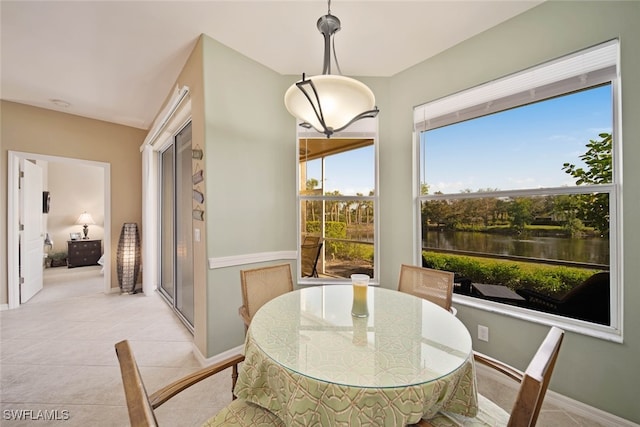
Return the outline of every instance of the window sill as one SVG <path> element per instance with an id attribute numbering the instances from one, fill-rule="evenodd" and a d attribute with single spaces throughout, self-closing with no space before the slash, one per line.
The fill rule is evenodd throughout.
<path id="1" fill-rule="evenodd" d="M 596 324 L 547 313 L 476 298 L 457 294 L 453 294 L 453 303 L 458 305 L 503 315 L 539 324 L 559 327 L 565 330 L 596 338 L 618 343 L 623 343 L 623 337 L 622 328 L 618 327 Z"/>

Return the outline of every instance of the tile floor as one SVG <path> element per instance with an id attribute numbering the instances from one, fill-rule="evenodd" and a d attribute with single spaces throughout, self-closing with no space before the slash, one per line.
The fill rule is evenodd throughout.
<path id="1" fill-rule="evenodd" d="M 18 309 L 1 312 L 0 387 L 1 426 L 128 426 L 128 416 L 114 344 L 123 339 L 129 339 L 149 393 L 200 367 L 192 352 L 191 335 L 159 296 L 104 294 L 100 267 L 62 268 L 46 269 L 45 288 L 29 302 Z M 159 408 L 157 413 L 160 424 L 167 426 L 198 426 L 231 400 L 231 373 L 227 370 L 189 389 Z M 10 420 L 6 410 L 32 410 L 35 418 L 38 411 L 58 411 L 58 418 L 64 418 L 67 410 L 69 419 L 56 421 Z"/>
<path id="2" fill-rule="evenodd" d="M 0 425 L 9 427 L 20 426 L 128 426 L 128 418 L 118 364 L 113 345 L 124 338 L 130 340 L 146 385 L 150 392 L 198 368 L 199 363 L 192 353 L 191 335 L 159 296 L 104 294 L 100 267 L 86 267 L 71 269 L 61 268 L 45 269 L 45 288 L 29 302 L 18 309 L 1 311 L 0 352 Z M 166 426 L 198 426 L 230 401 L 230 371 L 225 371 L 191 388 L 165 404 L 156 411 L 159 423 Z M 537 426 L 584 426 L 595 427 L 599 425 L 550 405 L 545 405 Z M 512 390 L 479 376 L 481 392 L 509 408 Z M 42 410 L 57 416 L 57 421 L 9 419 L 20 410 L 30 411 L 35 419 Z"/>

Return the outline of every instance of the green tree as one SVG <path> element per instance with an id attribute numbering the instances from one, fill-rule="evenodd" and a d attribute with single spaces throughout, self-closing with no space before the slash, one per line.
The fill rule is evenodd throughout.
<path id="1" fill-rule="evenodd" d="M 314 178 L 306 179 L 306 189 L 309 194 L 312 194 L 318 185 L 319 184 L 318 180 Z M 307 202 L 307 211 L 310 207 L 310 213 L 312 222 L 317 220 L 316 215 L 316 205 L 319 203 L 316 201 Z"/>
<path id="2" fill-rule="evenodd" d="M 511 227 L 518 232 L 524 231 L 526 225 L 530 224 L 533 217 L 532 212 L 532 202 L 530 198 L 522 197 L 518 197 L 511 201 L 508 207 L 509 218 Z"/>
<path id="3" fill-rule="evenodd" d="M 600 140 L 591 140 L 586 144 L 587 150 L 580 158 L 585 164 L 587 168 L 578 167 L 574 164 L 564 163 L 562 169 L 567 173 L 576 178 L 576 185 L 589 184 L 604 184 L 612 182 L 612 135 L 608 133 L 603 133 L 599 134 Z M 598 230 L 604 235 L 608 235 L 609 231 L 609 203 L 608 194 L 589 194 L 581 196 L 580 215 L 585 223 L 592 226 Z"/>

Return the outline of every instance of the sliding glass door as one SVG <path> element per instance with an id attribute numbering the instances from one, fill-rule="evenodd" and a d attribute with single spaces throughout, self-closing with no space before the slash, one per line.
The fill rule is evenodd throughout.
<path id="1" fill-rule="evenodd" d="M 160 152 L 160 218 L 160 292 L 189 326 L 193 328 L 194 312 L 194 301 L 192 227 L 192 165 L 191 142 L 191 124 L 189 123 L 175 136 L 171 144 Z"/>

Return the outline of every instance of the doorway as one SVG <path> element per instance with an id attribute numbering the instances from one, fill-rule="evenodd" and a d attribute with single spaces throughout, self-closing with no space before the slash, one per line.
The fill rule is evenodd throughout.
<path id="1" fill-rule="evenodd" d="M 160 266 L 159 270 L 160 280 L 159 290 L 164 297 L 192 331 L 194 326 L 194 298 L 192 212 L 192 140 L 191 121 L 172 138 L 172 142 L 159 151 L 159 176 L 160 188 L 159 213 L 160 235 Z"/>
<path id="2" fill-rule="evenodd" d="M 30 153 L 8 151 L 7 211 L 7 240 L 8 246 L 7 250 L 8 272 L 8 303 L 9 309 L 20 307 L 20 258 L 19 254 L 21 234 L 20 195 L 20 162 L 29 161 L 44 164 L 52 163 L 61 164 L 68 168 L 90 168 L 102 177 L 102 188 L 96 188 L 95 191 L 101 193 L 103 212 L 103 261 L 104 271 L 102 288 L 106 294 L 111 291 L 111 251 L 110 186 L 110 165 L 107 163 Z M 62 240 L 58 245 L 65 249 L 64 239 L 57 239 Z M 52 203 L 55 203 L 55 195 L 52 195 Z M 74 211 L 71 215 L 80 215 Z"/>

